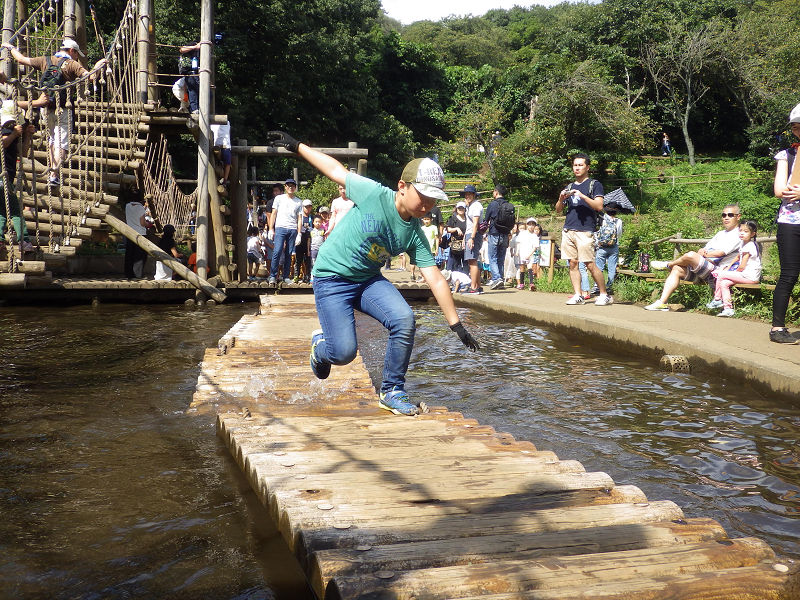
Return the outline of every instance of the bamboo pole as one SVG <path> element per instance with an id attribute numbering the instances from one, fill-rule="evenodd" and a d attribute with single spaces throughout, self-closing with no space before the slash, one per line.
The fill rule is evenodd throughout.
<path id="1" fill-rule="evenodd" d="M 281 147 L 236 145 L 231 148 L 232 153 L 237 154 L 250 155 L 279 156 L 295 156 L 297 155 Z M 368 149 L 362 148 L 314 148 L 314 149 L 334 157 L 345 158 L 368 158 Z"/>
<path id="2" fill-rule="evenodd" d="M 184 279 L 188 281 L 198 289 L 220 303 L 225 301 L 226 295 L 221 291 L 213 286 L 204 278 L 193 272 L 172 256 L 163 251 L 159 247 L 121 220 L 107 213 L 104 217 L 105 222 L 145 251 L 156 260 L 163 262 Z"/>
<path id="3" fill-rule="evenodd" d="M 64 20 L 64 37 L 75 41 L 76 20 L 75 19 L 75 0 L 63 0 Z"/>

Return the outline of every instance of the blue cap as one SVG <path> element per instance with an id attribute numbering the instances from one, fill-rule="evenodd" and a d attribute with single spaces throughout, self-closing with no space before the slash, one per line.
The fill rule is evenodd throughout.
<path id="1" fill-rule="evenodd" d="M 297 182 L 292 178 L 290 178 L 285 181 L 285 185 L 288 184 L 292 184 L 296 186 L 297 184 Z"/>
<path id="2" fill-rule="evenodd" d="M 467 184 L 469 185 L 466 185 L 463 191 L 459 192 L 459 196 L 461 197 L 465 197 L 466 193 L 472 193 L 476 194 L 477 197 L 478 193 L 475 186 L 471 184 Z"/>

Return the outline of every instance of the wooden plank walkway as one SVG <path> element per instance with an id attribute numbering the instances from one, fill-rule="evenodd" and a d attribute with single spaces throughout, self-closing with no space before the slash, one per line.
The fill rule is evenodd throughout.
<path id="1" fill-rule="evenodd" d="M 260 314 L 243 318 L 205 355 L 191 411 L 217 413 L 217 430 L 304 569 L 318 598 L 480 598 L 484 600 L 624 599 L 629 600 L 680 599 L 755 600 L 800 598 L 800 577 L 794 564 L 777 558 L 763 541 L 752 538 L 729 539 L 722 527 L 710 518 L 685 518 L 680 508 L 670 501 L 649 501 L 636 486 L 617 486 L 606 473 L 587 473 L 576 460 L 560 460 L 556 455 L 439 406 L 415 418 L 393 416 L 377 407 L 374 389 L 360 357 L 347 367 L 334 367 L 328 381 L 314 380 L 308 365 L 309 333 L 318 326 L 313 301 L 309 296 L 263 296 Z"/>

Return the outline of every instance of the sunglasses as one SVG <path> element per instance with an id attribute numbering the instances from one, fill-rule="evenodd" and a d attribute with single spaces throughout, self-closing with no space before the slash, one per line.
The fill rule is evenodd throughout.
<path id="1" fill-rule="evenodd" d="M 739 214 L 737 213 L 727 213 L 723 212 L 722 214 L 722 218 L 726 218 L 727 217 L 731 218 L 739 216 Z"/>

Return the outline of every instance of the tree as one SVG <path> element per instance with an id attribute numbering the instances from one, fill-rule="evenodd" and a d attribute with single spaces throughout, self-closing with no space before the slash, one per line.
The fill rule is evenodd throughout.
<path id="1" fill-rule="evenodd" d="M 483 157 L 489 169 L 492 180 L 496 182 L 495 157 L 495 146 L 498 141 L 496 135 L 505 117 L 505 113 L 493 99 L 482 98 L 471 101 L 464 99 L 451 114 L 451 123 L 456 139 L 483 149 Z"/>
<path id="2" fill-rule="evenodd" d="M 673 123 L 680 126 L 686 145 L 690 165 L 695 166 L 695 150 L 689 129 L 692 114 L 700 101 L 709 90 L 708 79 L 712 68 L 719 65 L 722 27 L 720 22 L 715 19 L 708 23 L 692 29 L 684 22 L 674 19 L 668 23 L 661 41 L 644 46 L 642 50 L 642 60 L 653 83 L 656 103 Z"/>

